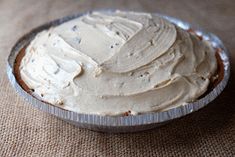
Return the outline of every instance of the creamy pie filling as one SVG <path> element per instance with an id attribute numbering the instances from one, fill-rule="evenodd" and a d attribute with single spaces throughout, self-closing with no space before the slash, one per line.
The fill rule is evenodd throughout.
<path id="1" fill-rule="evenodd" d="M 128 12 L 115 11 L 117 12 L 93 12 L 44 31 L 40 32 L 31 42 L 25 51 L 25 55 L 20 64 L 20 75 L 25 84 L 34 91 L 33 94 L 42 100 L 61 107 L 68 110 L 81 113 L 104 115 L 120 115 L 127 112 L 133 115 L 141 113 L 159 111 L 165 110 L 194 101 L 206 91 L 212 77 L 217 69 L 217 62 L 215 56 L 215 51 L 210 43 L 178 27 L 164 19 L 156 15 L 144 13 Z"/>

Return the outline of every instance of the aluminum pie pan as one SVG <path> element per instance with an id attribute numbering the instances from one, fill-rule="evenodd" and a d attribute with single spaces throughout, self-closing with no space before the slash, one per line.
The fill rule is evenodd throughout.
<path id="1" fill-rule="evenodd" d="M 195 26 L 176 18 L 156 13 L 158 15 L 168 20 L 186 31 L 190 29 L 194 30 L 196 34 L 211 42 L 214 48 L 221 49 L 219 54 L 223 64 L 223 79 L 207 94 L 201 98 L 196 101 L 187 104 L 183 106 L 179 106 L 166 111 L 146 113 L 138 115 L 124 116 L 106 116 L 87 114 L 76 113 L 76 112 L 66 110 L 57 106 L 53 105 L 43 102 L 26 92 L 17 81 L 14 72 L 14 64 L 17 56 L 21 49 L 27 46 L 30 42 L 36 35 L 38 33 L 51 27 L 59 25 L 67 21 L 68 21 L 76 18 L 84 14 L 77 14 L 68 16 L 49 22 L 34 29 L 19 39 L 13 47 L 8 58 L 7 71 L 8 77 L 12 85 L 20 95 L 24 97 L 30 104 L 38 109 L 51 114 L 66 121 L 75 125 L 81 128 L 85 128 L 96 131 L 121 133 L 122 132 L 134 132 L 141 131 L 149 129 L 154 128 L 172 120 L 187 115 L 196 111 L 206 106 L 218 96 L 224 89 L 228 82 L 230 74 L 230 70 L 229 53 L 220 39 L 215 35 L 211 33 L 206 32 L 199 27 Z"/>

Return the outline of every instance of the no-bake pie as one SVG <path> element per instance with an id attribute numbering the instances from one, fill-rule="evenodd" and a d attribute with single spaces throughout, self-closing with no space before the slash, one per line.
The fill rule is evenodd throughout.
<path id="1" fill-rule="evenodd" d="M 155 14 L 131 12 L 116 11 L 114 12 L 92 12 L 79 17 L 38 33 L 32 41 L 19 53 L 15 66 L 15 72 L 17 80 L 25 90 L 40 100 L 47 103 L 72 111 L 80 113 L 104 115 L 133 115 L 141 113 L 162 111 L 192 102 L 196 100 L 206 92 L 217 77 L 218 80 L 219 58 L 210 42 L 203 39 L 192 31 L 187 31 L 182 29 L 163 18 Z"/>

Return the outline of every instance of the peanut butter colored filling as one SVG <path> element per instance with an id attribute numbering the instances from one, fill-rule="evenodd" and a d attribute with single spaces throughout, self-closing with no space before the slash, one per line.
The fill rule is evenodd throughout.
<path id="1" fill-rule="evenodd" d="M 39 33 L 31 42 L 27 48 L 20 65 L 20 74 L 22 79 L 29 88 L 34 90 L 33 94 L 42 100 L 52 104 L 57 105 L 65 109 L 81 113 L 104 115 L 119 115 L 128 111 L 133 114 L 166 110 L 181 105 L 194 101 L 206 91 L 212 77 L 217 69 L 217 64 L 215 56 L 215 51 L 209 42 L 200 39 L 195 35 L 185 31 L 164 19 L 156 15 L 144 13 L 126 12 L 117 11 L 112 13 L 104 12 L 93 12 L 44 31 Z"/>

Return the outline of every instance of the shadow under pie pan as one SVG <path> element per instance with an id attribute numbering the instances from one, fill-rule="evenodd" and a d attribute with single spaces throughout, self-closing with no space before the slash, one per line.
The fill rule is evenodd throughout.
<path id="1" fill-rule="evenodd" d="M 59 19 L 45 24 L 34 29 L 30 32 L 19 39 L 12 49 L 8 59 L 7 73 L 10 81 L 16 90 L 21 95 L 35 107 L 41 110 L 49 113 L 79 127 L 93 130 L 97 131 L 108 132 L 133 132 L 145 130 L 153 128 L 161 125 L 172 120 L 186 115 L 196 111 L 202 108 L 212 101 L 222 92 L 226 85 L 228 81 L 230 75 L 230 71 L 229 54 L 227 50 L 224 46 L 220 39 L 212 33 L 208 33 L 203 30 L 188 23 L 175 18 L 164 15 L 158 14 L 160 16 L 168 20 L 183 29 L 187 31 L 192 31 L 202 38 L 203 40 L 207 40 L 212 43 L 213 47 L 217 50 L 217 61 L 219 57 L 218 67 L 219 71 L 219 78 L 213 86 L 209 88 L 207 92 L 197 100 L 191 103 L 173 108 L 166 111 L 162 111 L 149 113 L 144 113 L 139 115 L 121 116 L 106 116 L 86 114 L 77 113 L 75 112 L 66 110 L 58 106 L 53 105 L 42 101 L 31 95 L 22 85 L 15 74 L 16 74 L 15 67 L 17 63 L 16 57 L 17 58 L 19 53 L 24 50 L 24 49 L 36 35 L 36 34 L 53 26 L 56 26 L 73 19 L 84 14 L 76 14 Z"/>

